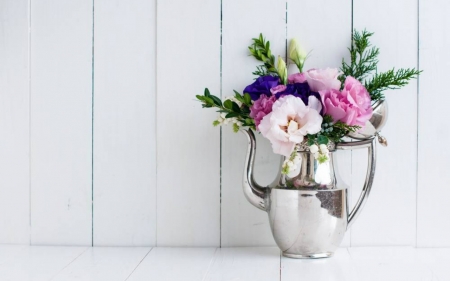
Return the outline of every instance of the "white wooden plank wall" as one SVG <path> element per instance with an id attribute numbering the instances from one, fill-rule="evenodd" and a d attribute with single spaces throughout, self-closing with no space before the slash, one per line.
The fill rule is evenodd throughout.
<path id="1" fill-rule="evenodd" d="M 155 109 L 156 93 L 155 58 L 156 8 L 155 1 L 96 0 L 95 4 L 94 25 L 94 102 L 93 187 L 93 211 L 93 245 L 131 245 L 136 246 L 155 245 L 156 241 L 156 134 Z"/>
<path id="2" fill-rule="evenodd" d="M 381 49 L 380 71 L 393 67 L 420 67 L 424 72 L 418 84 L 414 81 L 402 90 L 386 93 L 390 109 L 389 121 L 382 133 L 389 141 L 389 148 L 378 147 L 378 161 L 375 183 L 368 204 L 343 242 L 343 246 L 386 245 L 450 246 L 450 209 L 446 202 L 448 177 L 446 173 L 448 153 L 444 143 L 448 136 L 445 119 L 446 105 L 450 101 L 446 92 L 445 78 L 450 60 L 449 20 L 450 4 L 443 0 L 353 1 L 236 0 L 222 1 L 93 0 L 71 1 L 0 0 L 0 243 L 13 244 L 144 246 L 251 246 L 274 245 L 266 215 L 246 202 L 242 192 L 241 183 L 246 147 L 245 137 L 226 127 L 221 130 L 210 125 L 217 115 L 213 110 L 203 110 L 193 97 L 208 86 L 213 94 L 225 97 L 231 95 L 233 89 L 240 91 L 253 80 L 252 72 L 257 64 L 246 52 L 251 39 L 261 32 L 271 41 L 274 54 L 286 55 L 286 39 L 297 38 L 307 51 L 312 51 L 305 68 L 339 67 L 343 56 L 347 57 L 351 29 L 375 31 L 373 42 Z M 355 202 L 362 187 L 367 160 L 365 150 L 338 154 L 339 170 L 346 183 L 351 185 L 351 201 Z M 271 151 L 270 143 L 258 136 L 256 178 L 263 185 L 270 183 L 279 160 Z"/>
<path id="3" fill-rule="evenodd" d="M 415 245 L 416 225 L 416 203 L 417 139 L 417 81 L 412 81 L 408 86 L 400 90 L 386 91 L 386 97 L 390 109 L 388 122 L 382 132 L 388 141 L 388 148 L 377 145 L 377 164 L 373 190 L 370 198 L 352 230 L 352 246 L 373 245 Z M 374 1 L 365 0 L 363 1 L 354 1 L 353 14 L 353 20 L 354 28 L 361 30 L 365 28 L 376 34 L 372 37 L 373 44 L 380 48 L 379 65 L 379 71 L 385 71 L 395 66 L 396 68 L 417 67 L 417 55 L 418 51 L 417 40 L 417 2 L 408 0 L 388 1 L 390 0 Z M 367 164 L 367 150 L 359 150 L 353 152 L 353 202 L 357 200 L 365 178 Z"/>
<path id="4" fill-rule="evenodd" d="M 28 0 L 9 0 L 0 2 L 0 137 L 0 242 L 15 243 L 21 244 L 29 242 L 29 220 L 30 216 L 29 203 L 29 103 L 29 23 Z"/>
<path id="5" fill-rule="evenodd" d="M 92 238 L 92 199 L 92 149 L 92 24 L 92 0 L 72 1 L 46 0 L 48 1 L 31 1 L 31 69 L 30 108 L 31 122 L 30 126 L 31 206 L 31 244 L 90 245 Z"/>
<path id="6" fill-rule="evenodd" d="M 157 6 L 157 111 L 156 118 L 157 124 L 157 245 L 186 246 L 216 246 L 220 244 L 220 134 L 218 129 L 212 127 L 212 121 L 216 116 L 214 112 L 202 110 L 200 104 L 194 101 L 196 94 L 203 94 L 204 87 L 209 87 L 212 93 L 218 93 L 220 89 L 220 1 L 200 0 L 195 3 L 182 0 L 158 1 Z"/>
<path id="7" fill-rule="evenodd" d="M 449 97 L 446 85 L 448 78 L 447 71 L 450 66 L 450 54 L 448 50 L 450 46 L 450 19 L 447 15 L 450 11 L 450 2 L 438 0 L 432 1 L 420 1 L 419 32 L 419 62 L 420 68 L 425 70 L 420 80 L 419 87 L 419 109 L 418 140 L 419 144 L 418 157 L 417 229 L 417 246 L 428 247 L 450 246 L 450 204 L 448 204 L 450 175 L 448 171 L 450 154 L 447 144 L 450 135 L 447 117 Z"/>

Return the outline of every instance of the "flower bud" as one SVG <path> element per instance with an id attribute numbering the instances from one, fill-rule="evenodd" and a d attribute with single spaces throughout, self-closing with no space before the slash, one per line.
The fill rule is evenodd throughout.
<path id="1" fill-rule="evenodd" d="M 286 85 L 287 83 L 287 69 L 285 61 L 280 57 L 282 56 L 278 56 L 278 58 L 277 71 L 280 77 L 283 84 Z"/>
<path id="2" fill-rule="evenodd" d="M 325 154 L 326 153 L 330 152 L 329 151 L 327 145 L 323 144 L 320 144 L 319 148 L 320 146 L 320 151 Z"/>
<path id="3" fill-rule="evenodd" d="M 306 59 L 307 55 L 305 51 L 298 43 L 296 39 L 292 39 L 289 46 L 288 55 L 289 53 L 289 58 L 296 64 L 299 69 L 300 72 L 303 72 L 303 65 Z"/>
<path id="4" fill-rule="evenodd" d="M 289 48 L 288 53 L 289 51 L 289 57 L 292 61 L 297 62 L 295 61 L 300 61 L 300 62 L 304 61 L 307 55 L 305 51 L 300 45 L 296 39 L 292 39 L 290 42 Z"/>
<path id="5" fill-rule="evenodd" d="M 314 153 L 318 152 L 319 149 L 317 145 L 314 144 L 309 147 L 310 152 L 314 154 Z"/>

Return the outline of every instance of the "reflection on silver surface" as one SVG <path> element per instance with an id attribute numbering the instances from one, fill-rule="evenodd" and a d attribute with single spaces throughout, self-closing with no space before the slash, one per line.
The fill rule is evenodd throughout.
<path id="1" fill-rule="evenodd" d="M 383 146 L 387 146 L 387 142 L 385 138 L 379 135 L 379 133 L 382 129 L 386 123 L 388 116 L 388 108 L 387 101 L 383 100 L 378 102 L 373 105 L 373 114 L 370 120 L 367 121 L 365 127 L 357 132 L 351 133 L 350 132 L 348 136 L 354 139 L 361 140 L 372 138 L 375 136 L 379 136 L 378 140 Z"/>
<path id="2" fill-rule="evenodd" d="M 244 193 L 249 202 L 258 208 L 268 212 L 272 233 L 277 244 L 282 251 L 284 256 L 295 258 L 318 258 L 331 256 L 340 244 L 347 230 L 361 211 L 368 196 L 372 185 L 375 169 L 375 148 L 373 139 L 348 143 L 340 143 L 330 146 L 329 159 L 327 163 L 320 164 L 308 150 L 306 146 L 300 146 L 298 152 L 301 157 L 300 168 L 288 175 L 281 174 L 282 159 L 277 177 L 274 182 L 267 187 L 261 187 L 254 180 L 252 171 L 256 146 L 254 135 L 252 131 L 243 131 L 248 136 L 249 144 L 243 182 Z M 356 205 L 350 213 L 349 210 L 346 185 L 339 181 L 340 177 L 336 175 L 334 153 L 336 149 L 345 150 L 357 149 L 360 148 L 368 148 L 368 168 L 364 188 Z"/>

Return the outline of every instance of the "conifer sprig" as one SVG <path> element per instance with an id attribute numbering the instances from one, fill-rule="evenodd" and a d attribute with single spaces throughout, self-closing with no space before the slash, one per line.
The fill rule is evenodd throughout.
<path id="1" fill-rule="evenodd" d="M 350 64 L 346 63 L 343 58 L 341 69 L 343 75 L 339 76 L 343 86 L 346 77 L 351 76 L 363 83 L 371 96 L 372 103 L 374 103 L 385 98 L 383 92 L 389 89 L 399 89 L 408 84 L 410 79 L 415 79 L 422 72 L 414 68 L 401 68 L 397 70 L 393 69 L 379 73 L 376 71 L 378 62 L 379 48 L 372 46 L 369 39 L 374 33 L 368 32 L 365 30 L 359 32 L 355 30 L 352 35 L 352 45 L 349 49 L 351 61 Z M 367 77 L 372 74 L 375 70 L 375 74 L 370 78 Z"/>
<path id="2" fill-rule="evenodd" d="M 273 75 L 279 75 L 275 66 L 275 57 L 272 53 L 270 49 L 270 42 L 265 40 L 265 39 L 261 33 L 258 38 L 252 38 L 253 44 L 248 47 L 249 51 L 252 56 L 263 63 L 263 65 L 257 66 L 257 70 L 251 73 L 258 76 Z"/>

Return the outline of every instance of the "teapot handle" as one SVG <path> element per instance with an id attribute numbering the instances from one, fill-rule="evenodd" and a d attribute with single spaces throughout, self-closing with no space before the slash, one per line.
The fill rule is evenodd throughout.
<path id="1" fill-rule="evenodd" d="M 355 219 L 360 213 L 363 208 L 366 201 L 368 197 L 372 187 L 374 177 L 376 164 L 376 154 L 375 137 L 367 140 L 352 142 L 345 142 L 336 144 L 336 148 L 342 150 L 350 150 L 364 148 L 368 148 L 368 163 L 366 177 L 363 189 L 359 198 L 356 204 L 351 211 L 348 216 L 348 227 L 349 229 L 355 220 Z"/>

